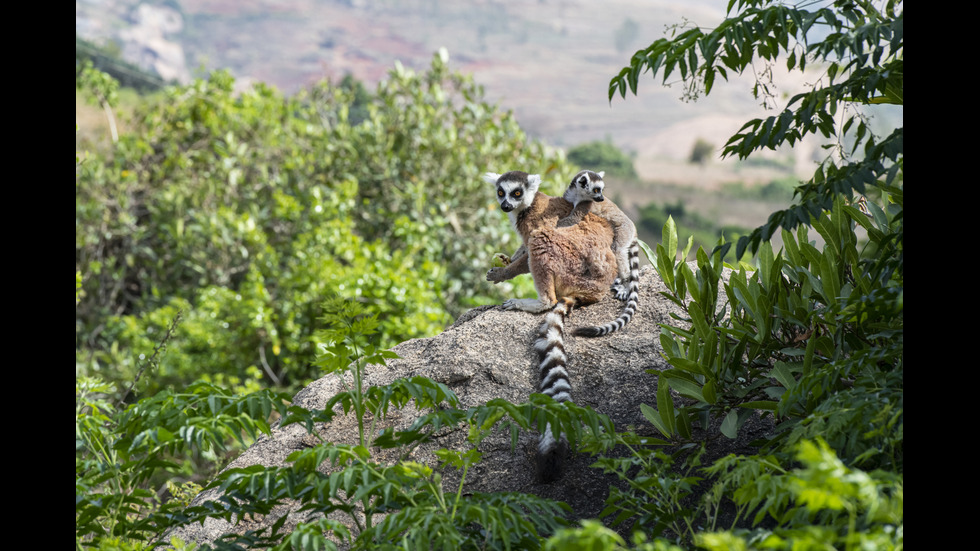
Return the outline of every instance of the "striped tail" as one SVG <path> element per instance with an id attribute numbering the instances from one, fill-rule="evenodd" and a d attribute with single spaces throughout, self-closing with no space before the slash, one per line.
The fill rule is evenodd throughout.
<path id="1" fill-rule="evenodd" d="M 565 316 L 569 313 L 574 303 L 574 299 L 562 298 L 553 308 L 542 325 L 535 346 L 539 356 L 540 392 L 551 397 L 556 401 L 563 402 L 571 400 L 571 392 L 563 334 Z M 562 464 L 567 447 L 567 443 L 564 438 L 556 439 L 550 425 L 546 425 L 540 436 L 536 458 L 538 478 L 543 482 L 552 482 L 561 476 Z"/>
<path id="2" fill-rule="evenodd" d="M 631 320 L 636 311 L 638 305 L 639 283 L 639 244 L 635 240 L 630 246 L 628 253 L 629 264 L 630 268 L 628 285 L 624 287 L 617 281 L 613 288 L 619 300 L 625 300 L 626 304 L 622 313 L 618 318 L 607 324 L 600 326 L 582 327 L 575 330 L 574 334 L 578 336 L 591 337 L 598 337 L 606 335 L 621 329 Z"/>

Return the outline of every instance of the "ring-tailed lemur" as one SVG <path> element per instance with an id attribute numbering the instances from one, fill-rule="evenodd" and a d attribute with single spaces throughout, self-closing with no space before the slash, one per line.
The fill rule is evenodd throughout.
<path id="1" fill-rule="evenodd" d="M 551 309 L 540 329 L 535 344 L 539 359 L 540 392 L 560 402 L 571 400 L 571 390 L 564 347 L 564 319 L 574 305 L 596 302 L 604 296 L 616 276 L 616 259 L 611 250 L 613 235 L 610 222 L 587 212 L 580 222 L 573 226 L 557 227 L 558 221 L 571 213 L 571 204 L 563 198 L 551 197 L 539 192 L 540 176 L 517 171 L 502 174 L 488 173 L 483 178 L 496 186 L 498 201 L 524 242 L 525 250 L 506 267 L 490 269 L 486 279 L 497 282 L 530 270 L 539 299 L 511 299 L 504 302 L 504 308 L 538 313 Z M 555 439 L 550 426 L 546 426 L 539 441 L 537 458 L 539 478 L 550 482 L 560 476 L 564 439 Z"/>
<path id="2" fill-rule="evenodd" d="M 588 170 L 581 170 L 571 181 L 563 197 L 575 206 L 572 213 L 559 222 L 559 226 L 576 224 L 588 212 L 605 219 L 611 224 L 614 234 L 612 249 L 617 259 L 618 276 L 613 285 L 613 291 L 618 299 L 626 302 L 623 312 L 616 320 L 601 326 L 578 328 L 574 333 L 580 336 L 595 337 L 606 335 L 624 327 L 631 319 L 638 307 L 639 283 L 639 246 L 635 225 L 614 203 L 603 196 L 604 186 L 604 172 L 595 172 Z"/>
<path id="3" fill-rule="evenodd" d="M 638 307 L 639 283 L 639 248 L 635 224 L 611 201 L 604 198 L 604 173 L 584 170 L 575 175 L 562 197 L 573 205 L 573 210 L 557 222 L 558 227 L 568 227 L 578 224 L 586 214 L 591 213 L 608 221 L 612 227 L 614 234 L 612 249 L 617 259 L 617 278 L 611 287 L 617 299 L 626 302 L 623 312 L 618 318 L 604 325 L 576 329 L 575 335 L 590 337 L 604 336 L 622 328 L 631 320 Z M 526 247 L 522 244 L 512 258 L 502 254 L 495 255 L 505 264 L 505 268 L 488 271 L 487 279 L 496 283 L 530 271 L 526 263 Z"/>

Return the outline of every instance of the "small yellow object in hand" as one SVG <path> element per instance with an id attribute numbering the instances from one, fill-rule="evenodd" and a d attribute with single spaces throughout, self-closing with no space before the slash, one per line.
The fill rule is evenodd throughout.
<path id="1" fill-rule="evenodd" d="M 496 253 L 492 259 L 491 264 L 492 267 L 504 267 L 510 263 L 510 257 L 502 253 Z"/>

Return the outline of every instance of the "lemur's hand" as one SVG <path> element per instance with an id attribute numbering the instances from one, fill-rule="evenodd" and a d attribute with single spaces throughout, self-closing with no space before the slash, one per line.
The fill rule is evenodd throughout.
<path id="1" fill-rule="evenodd" d="M 628 299 L 630 292 L 628 285 L 621 280 L 620 278 L 616 278 L 611 288 L 612 293 L 614 294 L 615 298 L 621 301 L 625 301 Z"/>
<path id="2" fill-rule="evenodd" d="M 506 280 L 504 267 L 505 267 L 511 263 L 511 259 L 508 255 L 501 253 L 496 253 L 493 257 L 491 261 L 492 268 L 487 272 L 486 279 L 496 284 L 502 281 Z"/>
<path id="3" fill-rule="evenodd" d="M 506 280 L 504 268 L 500 267 L 494 267 L 489 270 L 486 275 L 486 279 L 491 282 L 496 283 L 495 284 Z"/>

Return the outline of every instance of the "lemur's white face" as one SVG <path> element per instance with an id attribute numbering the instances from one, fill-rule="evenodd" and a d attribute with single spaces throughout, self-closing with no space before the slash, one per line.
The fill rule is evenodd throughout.
<path id="1" fill-rule="evenodd" d="M 574 177 L 570 185 L 573 189 L 577 198 L 581 201 L 593 201 L 600 202 L 604 201 L 603 191 L 604 189 L 604 172 L 594 172 L 587 170 L 583 170 Z"/>
<path id="2" fill-rule="evenodd" d="M 528 175 L 522 172 L 515 171 L 500 175 L 491 172 L 484 175 L 485 181 L 495 184 L 497 199 L 503 211 L 509 213 L 522 211 L 530 206 L 540 185 L 540 175 Z"/>

